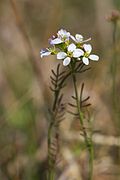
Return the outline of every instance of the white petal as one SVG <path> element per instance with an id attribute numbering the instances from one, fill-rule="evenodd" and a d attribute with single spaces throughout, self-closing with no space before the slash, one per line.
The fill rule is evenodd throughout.
<path id="1" fill-rule="evenodd" d="M 71 35 L 72 36 L 70 36 L 72 40 L 76 42 L 76 38 L 75 37 Z"/>
<path id="2" fill-rule="evenodd" d="M 51 52 L 47 51 L 49 52 L 40 52 L 41 55 L 40 55 L 42 59 L 44 56 L 47 56 L 51 54 Z"/>
<path id="3" fill-rule="evenodd" d="M 71 58 L 70 57 L 66 57 L 63 62 L 64 67 L 65 66 L 69 65 L 69 64 L 71 60 Z"/>
<path id="4" fill-rule="evenodd" d="M 80 49 L 75 49 L 73 53 L 73 57 L 76 58 L 77 58 L 84 55 L 84 51 Z"/>
<path id="5" fill-rule="evenodd" d="M 57 59 L 63 59 L 68 55 L 64 52 L 59 52 L 57 55 Z"/>
<path id="6" fill-rule="evenodd" d="M 58 36 L 58 38 L 64 38 L 68 39 L 70 35 L 70 33 L 63 29 L 59 30 L 57 34 Z"/>
<path id="7" fill-rule="evenodd" d="M 64 37 L 64 35 L 68 32 L 66 30 L 62 29 L 60 29 L 57 34 L 58 36 L 59 38 L 59 36 Z"/>
<path id="8" fill-rule="evenodd" d="M 78 43 L 83 41 L 83 36 L 79 34 L 76 34 L 75 36 Z"/>
<path id="9" fill-rule="evenodd" d="M 68 31 L 66 34 L 67 39 L 68 38 L 70 37 L 70 33 Z"/>
<path id="10" fill-rule="evenodd" d="M 62 29 L 60 29 L 57 34 L 62 35 L 64 34 L 64 30 Z"/>
<path id="11" fill-rule="evenodd" d="M 92 54 L 89 56 L 89 60 L 90 59 L 94 61 L 98 61 L 99 60 L 99 56 Z"/>
<path id="12" fill-rule="evenodd" d="M 51 46 L 52 45 L 59 44 L 63 42 L 60 38 L 56 38 L 50 41 Z"/>
<path id="13" fill-rule="evenodd" d="M 89 44 L 84 44 L 83 46 L 86 52 L 91 53 L 92 49 L 92 46 Z"/>
<path id="14" fill-rule="evenodd" d="M 85 65 L 88 65 L 89 63 L 89 59 L 85 57 L 83 57 L 82 60 Z"/>
<path id="15" fill-rule="evenodd" d="M 72 43 L 68 46 L 68 51 L 71 52 L 72 52 L 76 49 L 76 45 Z"/>

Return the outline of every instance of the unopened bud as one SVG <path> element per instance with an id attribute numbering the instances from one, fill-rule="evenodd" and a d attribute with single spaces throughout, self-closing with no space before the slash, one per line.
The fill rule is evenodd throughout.
<path id="1" fill-rule="evenodd" d="M 117 10 L 112 10 L 110 16 L 109 14 L 106 18 L 107 21 L 116 23 L 120 18 L 120 12 Z"/>

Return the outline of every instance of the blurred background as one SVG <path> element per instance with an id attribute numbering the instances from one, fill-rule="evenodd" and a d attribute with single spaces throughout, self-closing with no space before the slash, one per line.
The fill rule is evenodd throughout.
<path id="1" fill-rule="evenodd" d="M 119 71 L 120 65 L 119 61 L 120 49 L 120 25 L 119 21 L 117 22 L 116 35 L 116 40 L 115 44 L 113 43 L 114 31 L 114 22 L 108 22 L 106 18 L 110 16 L 113 9 L 120 10 L 120 0 L 44 0 L 6 0 L 0 0 L 0 180 L 46 180 L 45 176 L 47 168 L 46 162 L 47 158 L 47 131 L 48 127 L 47 108 L 51 107 L 53 98 L 52 94 L 49 89 L 51 69 L 56 68 L 57 62 L 55 57 L 51 56 L 47 58 L 41 59 L 39 55 L 40 49 L 48 46 L 48 39 L 60 29 L 63 28 L 69 31 L 73 34 L 80 33 L 86 38 L 92 37 L 91 43 L 94 47 L 93 51 L 101 57 L 99 63 L 91 63 L 91 70 L 78 77 L 80 83 L 85 82 L 85 95 L 90 95 L 90 101 L 92 105 L 90 111 L 91 117 L 93 120 L 93 127 L 95 132 L 93 138 L 95 151 L 94 164 L 94 180 L 120 180 L 120 96 L 120 80 Z M 75 121 L 72 116 L 66 113 L 65 120 L 62 122 L 60 130 L 61 141 L 60 154 L 61 152 L 60 163 L 56 166 L 57 180 L 86 180 L 86 153 L 79 138 L 79 122 Z M 114 56 L 117 60 L 116 71 L 116 89 L 115 93 L 117 98 L 117 108 L 113 108 L 112 89 L 112 79 L 111 66 L 114 60 Z M 67 96 L 63 99 L 67 103 L 70 99 L 71 95 L 73 95 L 72 84 L 68 82 L 68 88 L 63 89 Z"/>

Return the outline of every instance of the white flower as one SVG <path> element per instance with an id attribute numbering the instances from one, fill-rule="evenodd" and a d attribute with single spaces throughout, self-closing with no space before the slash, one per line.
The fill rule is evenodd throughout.
<path id="1" fill-rule="evenodd" d="M 59 30 L 57 34 L 58 38 L 63 39 L 64 40 L 69 39 L 70 35 L 70 33 L 63 29 Z"/>
<path id="2" fill-rule="evenodd" d="M 83 36 L 79 34 L 76 34 L 75 37 L 71 35 L 72 36 L 70 36 L 72 40 L 78 44 L 79 43 L 81 43 L 86 42 L 91 40 L 91 38 L 87 39 L 88 40 L 83 40 Z"/>
<path id="3" fill-rule="evenodd" d="M 44 56 L 49 56 L 51 53 L 49 49 L 43 49 L 40 51 L 40 55 L 42 59 Z"/>
<path id="4" fill-rule="evenodd" d="M 59 52 L 57 55 L 57 59 L 64 59 L 63 62 L 64 67 L 65 66 L 69 65 L 70 61 L 71 63 L 71 58 L 74 57 L 75 58 L 79 58 L 79 57 L 84 55 L 84 51 L 80 49 L 76 48 L 76 45 L 72 43 L 72 44 L 69 45 L 67 49 L 67 53 L 65 52 Z"/>
<path id="5" fill-rule="evenodd" d="M 83 46 L 85 51 L 84 55 L 82 59 L 83 63 L 86 65 L 90 64 L 89 63 L 89 60 L 98 61 L 99 60 L 99 56 L 98 56 L 94 54 L 90 54 L 92 50 L 92 46 L 89 44 L 84 44 Z"/>
<path id="6" fill-rule="evenodd" d="M 60 38 L 54 38 L 56 39 L 51 39 L 50 42 L 51 45 L 54 45 L 59 44 L 63 42 Z"/>
<path id="7" fill-rule="evenodd" d="M 63 29 L 59 30 L 57 34 L 57 38 L 51 39 L 50 42 L 51 45 L 59 44 L 64 42 L 68 40 L 69 40 L 70 34 L 70 33 Z"/>

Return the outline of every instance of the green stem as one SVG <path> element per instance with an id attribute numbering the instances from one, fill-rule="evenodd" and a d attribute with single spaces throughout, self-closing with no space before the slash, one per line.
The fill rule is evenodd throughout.
<path id="1" fill-rule="evenodd" d="M 117 25 L 116 21 L 113 25 L 113 29 L 114 27 L 113 32 L 113 60 L 111 65 L 112 71 L 112 88 L 113 102 L 114 110 L 116 110 L 116 102 L 117 104 L 116 99 L 117 101 L 116 96 L 116 77 L 117 69 L 116 71 L 117 66 L 117 62 L 116 49 L 116 35 L 117 29 Z"/>
<path id="2" fill-rule="evenodd" d="M 116 40 L 117 30 L 117 22 L 114 22 L 113 25 L 113 57 L 111 65 L 111 67 L 112 73 L 111 71 L 112 77 L 112 92 L 113 108 L 113 122 L 115 122 L 116 128 L 116 130 L 118 134 L 120 133 L 119 130 L 120 125 L 119 122 L 120 116 L 118 102 L 119 104 L 118 100 L 119 100 L 116 89 L 116 84 L 117 68 L 117 53 L 116 49 L 117 41 L 116 43 L 117 38 Z M 120 149 L 119 147 L 118 156 L 118 162 L 120 159 Z M 120 176 L 118 176 L 118 180 L 120 177 Z"/>
<path id="3" fill-rule="evenodd" d="M 76 101 L 78 112 L 80 123 L 80 124 L 82 127 L 83 134 L 85 141 L 86 146 L 88 151 L 89 157 L 89 167 L 88 180 L 92 180 L 93 178 L 93 149 L 92 138 L 89 138 L 87 134 L 86 130 L 84 127 L 83 119 L 84 121 L 83 112 L 82 114 L 81 109 L 79 99 L 77 87 L 76 78 L 74 71 L 74 66 L 71 65 L 72 76 L 74 87 L 76 99 Z"/>
<path id="4" fill-rule="evenodd" d="M 89 179 L 92 180 L 93 178 L 93 166 L 94 154 L 94 150 L 93 146 L 92 137 L 91 138 L 91 142 L 89 150 L 89 169 L 90 167 L 89 174 Z"/>
<path id="5" fill-rule="evenodd" d="M 52 131 L 53 123 L 50 123 L 48 130 L 48 180 L 54 180 L 53 176 L 54 177 L 53 173 L 54 175 L 53 167 L 52 169 L 52 164 L 50 154 L 51 154 L 50 151 L 51 147 L 50 149 L 51 145 L 51 143 Z"/>
<path id="6" fill-rule="evenodd" d="M 55 178 L 55 173 L 54 169 L 50 170 L 49 169 L 48 176 L 48 180 L 54 180 Z"/>
<path id="7" fill-rule="evenodd" d="M 52 164 L 52 160 L 50 156 L 51 152 L 50 154 L 51 147 L 52 135 L 52 130 L 54 126 L 55 117 L 53 117 L 50 122 L 50 124 L 48 130 L 48 169 L 49 167 L 48 174 L 48 180 L 54 180 L 55 178 L 55 174 L 54 165 Z M 54 97 L 53 108 L 52 106 L 53 113 L 56 109 L 56 107 L 57 103 L 61 88 L 65 81 L 69 76 L 71 73 L 70 71 L 69 73 L 67 73 L 65 77 L 64 77 L 59 85 L 59 87 L 57 91 L 55 92 Z"/>
<path id="8" fill-rule="evenodd" d="M 113 55 L 111 64 L 111 68 L 112 84 L 112 105 L 113 113 L 112 115 L 113 121 L 115 124 L 116 131 L 118 134 L 119 136 L 120 132 L 119 130 L 120 126 L 119 119 L 120 119 L 119 106 L 119 99 L 116 89 L 116 84 L 117 68 L 117 48 L 116 50 L 117 44 L 117 21 L 116 21 L 114 22 L 113 23 L 113 39 L 112 37 L 113 43 Z M 117 157 L 118 155 L 118 163 L 120 160 L 120 147 L 119 149 Z M 118 179 L 120 179 L 120 176 L 118 176 Z"/>

